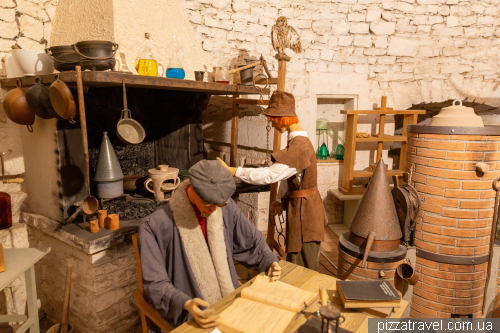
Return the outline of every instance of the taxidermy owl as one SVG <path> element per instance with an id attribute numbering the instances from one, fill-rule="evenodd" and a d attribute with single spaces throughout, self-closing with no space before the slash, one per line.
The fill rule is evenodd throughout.
<path id="1" fill-rule="evenodd" d="M 288 48 L 292 50 L 296 53 L 302 53 L 302 48 L 299 35 L 295 29 L 291 26 L 288 26 L 286 17 L 282 16 L 277 19 L 276 24 L 272 28 L 271 33 L 272 43 L 274 50 L 278 52 L 278 56 L 282 55 L 286 56 L 285 48 Z"/>

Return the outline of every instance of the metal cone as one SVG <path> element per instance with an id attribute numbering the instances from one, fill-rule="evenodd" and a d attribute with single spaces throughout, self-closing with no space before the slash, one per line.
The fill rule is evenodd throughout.
<path id="1" fill-rule="evenodd" d="M 99 153 L 98 156 L 95 174 L 94 181 L 104 182 L 122 180 L 124 176 L 115 152 L 107 135 L 107 132 L 104 132 Z"/>
<path id="2" fill-rule="evenodd" d="M 377 241 L 384 241 L 401 239 L 402 235 L 398 218 L 395 206 L 391 192 L 384 164 L 381 158 L 376 167 L 371 179 L 359 205 L 351 224 L 350 231 L 360 237 L 366 238 L 370 232 L 374 232 Z"/>

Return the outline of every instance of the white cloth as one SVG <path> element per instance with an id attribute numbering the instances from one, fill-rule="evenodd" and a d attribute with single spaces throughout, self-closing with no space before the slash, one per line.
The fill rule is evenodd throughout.
<path id="1" fill-rule="evenodd" d="M 300 183 L 302 178 L 303 170 L 298 170 L 281 163 L 275 163 L 269 167 L 255 168 L 248 168 L 238 167 L 235 176 L 245 182 L 256 185 L 261 185 L 272 184 L 278 182 L 280 182 L 277 195 L 277 201 L 281 201 L 281 199 L 288 191 L 288 184 L 286 180 L 296 174 L 298 182 Z M 307 131 L 295 131 L 288 134 L 288 141 L 289 141 L 298 136 L 308 137 Z"/>

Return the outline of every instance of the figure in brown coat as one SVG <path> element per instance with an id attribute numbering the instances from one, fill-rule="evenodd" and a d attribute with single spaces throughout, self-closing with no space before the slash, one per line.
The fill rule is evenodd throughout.
<path id="1" fill-rule="evenodd" d="M 263 112 L 280 133 L 288 132 L 288 144 L 286 148 L 271 155 L 273 163 L 270 167 L 260 168 L 235 168 L 229 167 L 221 160 L 220 161 L 235 176 L 245 182 L 257 185 L 262 185 L 280 182 L 277 198 L 278 201 L 271 203 L 271 215 L 281 214 L 285 208 L 287 214 L 286 237 L 286 245 L 287 261 L 312 269 L 317 270 L 319 262 L 320 245 L 324 238 L 324 228 L 328 222 L 322 201 L 317 188 L 317 169 L 316 154 L 307 134 L 300 125 L 295 112 L 295 101 L 293 95 L 285 92 L 275 91 L 270 100 L 269 107 Z"/>

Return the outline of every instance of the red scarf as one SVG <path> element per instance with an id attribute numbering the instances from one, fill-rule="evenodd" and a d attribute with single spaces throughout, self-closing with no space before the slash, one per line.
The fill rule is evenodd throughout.
<path id="1" fill-rule="evenodd" d="M 195 212 L 201 229 L 204 237 L 207 242 L 206 229 L 206 218 L 202 217 L 201 214 L 196 205 L 191 202 L 191 204 Z M 186 195 L 188 191 L 192 186 L 192 185 L 188 185 L 186 189 Z"/>

